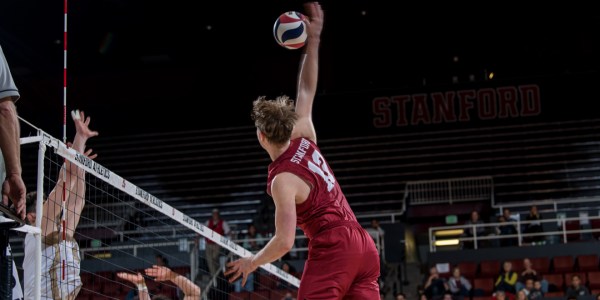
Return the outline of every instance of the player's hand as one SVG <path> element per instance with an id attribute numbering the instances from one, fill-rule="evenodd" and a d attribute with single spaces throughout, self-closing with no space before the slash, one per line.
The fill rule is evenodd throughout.
<path id="1" fill-rule="evenodd" d="M 93 137 L 98 135 L 98 131 L 93 131 L 89 129 L 89 126 L 91 119 L 88 115 L 87 119 L 83 111 L 76 110 L 72 110 L 74 111 L 71 111 L 71 115 L 74 122 L 77 134 L 81 135 L 83 138 L 87 140 L 88 138 Z"/>
<path id="2" fill-rule="evenodd" d="M 96 153 L 92 154 L 93 150 L 92 148 L 88 148 L 85 152 L 84 155 L 89 158 L 93 160 L 94 159 L 98 156 L 97 155 Z M 73 146 L 74 145 L 70 142 L 67 142 L 67 146 L 68 148 L 72 148 Z"/>
<path id="3" fill-rule="evenodd" d="M 151 277 L 154 277 L 156 281 L 166 281 L 171 280 L 171 281 L 179 274 L 177 274 L 167 267 L 154 265 L 150 268 L 145 269 L 146 276 L 147 275 Z"/>
<path id="4" fill-rule="evenodd" d="M 85 152 L 84 155 L 93 160 L 94 159 L 98 156 L 97 155 L 96 153 L 92 153 L 93 151 L 93 149 L 92 148 L 88 148 Z"/>
<path id="5" fill-rule="evenodd" d="M 116 275 L 120 278 L 124 280 L 126 280 L 136 285 L 144 283 L 144 279 L 141 273 L 134 274 L 122 272 L 118 272 Z"/>
<path id="6" fill-rule="evenodd" d="M 320 4 L 317 2 L 309 2 L 304 4 L 304 9 L 308 17 L 308 20 L 305 20 L 307 31 L 308 41 L 316 39 L 320 39 L 321 32 L 323 27 L 324 14 Z"/>
<path id="7" fill-rule="evenodd" d="M 11 200 L 16 213 L 21 219 L 25 219 L 26 213 L 26 202 L 25 198 L 26 194 L 26 188 L 21 176 L 18 174 L 7 174 L 6 178 L 2 185 L 2 203 L 7 207 Z"/>
<path id="8" fill-rule="evenodd" d="M 247 279 L 248 275 L 257 269 L 257 266 L 254 266 L 252 262 L 253 256 L 249 256 L 251 257 L 241 258 L 232 262 L 230 262 L 226 265 L 228 269 L 224 272 L 224 276 L 229 277 L 229 282 L 232 283 L 242 275 L 242 286 L 245 286 Z"/>

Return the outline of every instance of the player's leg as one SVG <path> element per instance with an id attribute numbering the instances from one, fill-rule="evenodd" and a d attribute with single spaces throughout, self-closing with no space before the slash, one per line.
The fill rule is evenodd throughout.
<path id="1" fill-rule="evenodd" d="M 319 234 L 312 239 L 309 246 L 310 249 L 308 258 L 303 272 L 297 299 L 314 299 L 335 300 L 342 299 L 350 287 L 360 267 L 355 262 L 360 259 L 359 254 L 355 252 L 350 242 L 353 238 L 352 237 L 354 229 L 346 227 L 340 226 L 328 230 Z"/>
<path id="2" fill-rule="evenodd" d="M 337 264 L 334 266 L 335 263 L 333 255 L 326 255 L 316 259 L 307 259 L 302 276 L 302 278 L 298 292 L 297 299 L 311 299 L 334 300 L 342 299 L 342 297 L 349 285 L 342 283 L 347 282 L 347 273 L 345 272 L 345 268 L 340 268 Z"/>
<path id="3" fill-rule="evenodd" d="M 376 300 L 380 298 L 379 284 L 378 280 L 380 272 L 380 267 L 378 261 L 378 257 L 377 253 L 365 253 L 362 258 L 362 273 L 360 273 L 352 284 L 343 298 L 345 300 Z"/>
<path id="4" fill-rule="evenodd" d="M 380 299 L 379 286 L 378 280 L 380 275 L 380 257 L 372 239 L 368 233 L 361 229 L 357 229 L 356 235 L 353 234 L 355 246 L 361 250 L 360 260 L 355 261 L 355 264 L 359 265 L 359 270 L 352 284 L 349 288 L 343 299 L 346 300 L 375 300 Z"/>
<path id="5" fill-rule="evenodd" d="M 74 241 L 67 241 L 63 243 L 67 246 L 62 249 L 67 251 L 65 252 L 66 268 L 66 280 L 64 283 L 64 288 L 69 299 L 75 299 L 82 287 L 82 283 L 80 275 L 80 257 L 78 244 Z"/>

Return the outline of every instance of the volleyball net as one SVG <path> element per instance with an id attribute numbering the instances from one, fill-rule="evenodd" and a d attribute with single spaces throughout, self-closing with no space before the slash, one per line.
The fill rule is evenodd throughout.
<path id="1" fill-rule="evenodd" d="M 205 225 L 213 210 L 199 202 L 197 210 L 187 209 L 187 213 L 165 202 L 83 154 L 69 148 L 59 140 L 39 130 L 37 135 L 22 139 L 22 160 L 30 163 L 24 165 L 24 180 L 27 174 L 35 177 L 37 195 L 35 204 L 36 218 L 33 230 L 38 229 L 41 233 L 31 233 L 28 237 L 21 233 L 9 238 L 26 299 L 39 299 L 40 295 L 63 298 L 76 293 L 78 299 L 134 299 L 138 294 L 139 279 L 116 274 L 141 275 L 151 297 L 161 295 L 171 299 L 183 299 L 187 289 L 180 281 L 163 280 L 150 270 L 156 264 L 184 277 L 200 288 L 199 299 L 283 299 L 287 293 L 296 294 L 299 283 L 298 275 L 280 267 L 279 263 L 262 265 L 242 288 L 241 282 L 229 283 L 223 273 L 227 262 L 253 253 L 239 244 L 238 235 L 222 236 Z M 211 255 L 211 249 L 216 249 L 217 255 Z"/>

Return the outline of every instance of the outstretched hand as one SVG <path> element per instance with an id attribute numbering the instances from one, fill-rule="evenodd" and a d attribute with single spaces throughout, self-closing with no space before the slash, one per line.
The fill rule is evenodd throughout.
<path id="1" fill-rule="evenodd" d="M 224 272 L 224 276 L 229 277 L 229 282 L 232 283 L 242 275 L 242 286 L 245 286 L 248 276 L 251 273 L 258 268 L 251 263 L 253 258 L 251 255 L 250 257 L 242 258 L 232 262 L 230 262 L 226 265 L 228 269 Z"/>
<path id="2" fill-rule="evenodd" d="M 89 126 L 91 119 L 88 115 L 87 119 L 83 111 L 76 110 L 72 110 L 74 111 L 71 111 L 71 115 L 74 122 L 77 134 L 78 134 L 86 140 L 91 137 L 97 136 L 99 132 L 89 129 Z"/>
<path id="3" fill-rule="evenodd" d="M 154 277 L 156 281 L 165 281 L 170 280 L 172 281 L 178 274 L 174 272 L 170 269 L 167 267 L 155 265 L 154 265 L 150 268 L 145 269 L 146 276 L 147 275 L 151 277 Z"/>
<path id="4" fill-rule="evenodd" d="M 136 285 L 144 283 L 144 279 L 141 273 L 133 274 L 131 273 L 119 272 L 115 275 L 120 278 L 124 280 L 126 280 Z"/>
<path id="5" fill-rule="evenodd" d="M 308 18 L 305 22 L 307 28 L 307 32 L 308 40 L 315 39 L 320 39 L 321 32 L 323 27 L 324 15 L 321 5 L 317 2 L 309 2 L 304 4 L 305 11 Z"/>

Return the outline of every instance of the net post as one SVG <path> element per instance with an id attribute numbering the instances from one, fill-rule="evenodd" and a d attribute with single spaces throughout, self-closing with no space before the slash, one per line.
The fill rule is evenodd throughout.
<path id="1" fill-rule="evenodd" d="M 37 187 L 36 194 L 37 192 L 36 207 L 36 215 L 35 226 L 40 229 L 40 233 L 34 234 L 35 240 L 35 260 L 34 299 L 39 300 L 41 296 L 41 287 L 42 245 L 41 241 L 42 235 L 41 226 L 43 215 L 43 196 L 44 162 L 46 146 L 43 142 L 39 142 L 37 168 Z"/>

